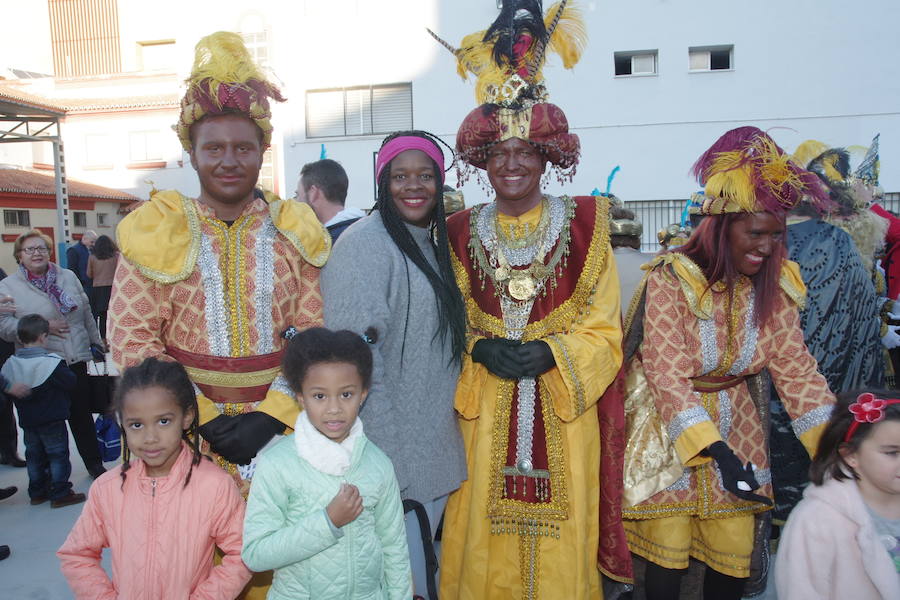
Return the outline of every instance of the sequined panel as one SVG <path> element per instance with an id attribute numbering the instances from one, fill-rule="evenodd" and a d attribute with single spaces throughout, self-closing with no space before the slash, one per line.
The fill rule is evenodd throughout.
<path id="1" fill-rule="evenodd" d="M 270 386 L 270 390 L 282 393 L 290 397 L 296 396 L 288 383 L 286 379 L 283 375 L 278 375 L 275 379 Z"/>
<path id="2" fill-rule="evenodd" d="M 688 468 L 685 468 L 681 476 L 671 485 L 665 489 L 668 491 L 681 491 L 690 489 L 690 484 L 692 469 Z"/>
<path id="3" fill-rule="evenodd" d="M 516 464 L 519 468 L 522 464 L 533 465 L 532 455 L 535 412 L 536 381 L 534 377 L 523 377 L 518 382 L 518 397 L 516 453 Z M 524 471 L 531 471 L 530 467 Z"/>
<path id="4" fill-rule="evenodd" d="M 702 355 L 702 373 L 707 374 L 714 370 L 718 364 L 718 354 L 715 324 L 713 319 L 698 319 L 701 349 Z"/>
<path id="5" fill-rule="evenodd" d="M 824 405 L 807 412 L 792 422 L 792 427 L 795 433 L 799 437 L 811 429 L 828 421 L 830 418 L 834 408 L 834 405 Z"/>
<path id="6" fill-rule="evenodd" d="M 550 222 L 541 244 L 535 244 L 522 248 L 502 248 L 504 255 L 512 266 L 522 267 L 531 264 L 540 248 L 552 248 L 556 243 L 566 221 L 565 216 L 566 209 L 564 200 L 557 197 L 547 196 L 550 212 Z M 491 254 L 495 252 L 498 242 L 495 226 L 496 216 L 496 204 L 492 203 L 483 207 L 478 214 L 476 226 L 478 235 L 487 251 Z"/>
<path id="7" fill-rule="evenodd" d="M 728 375 L 738 375 L 744 372 L 748 369 L 756 351 L 759 330 L 755 322 L 755 314 L 754 310 L 755 294 L 753 287 L 750 285 L 744 322 L 745 339 L 741 349 L 740 354 L 737 360 L 728 371 Z"/>
<path id="8" fill-rule="evenodd" d="M 229 321 L 226 310 L 224 284 L 217 257 L 213 251 L 211 238 L 202 233 L 197 265 L 201 275 L 201 281 L 205 298 L 206 310 L 204 314 L 206 322 L 208 335 L 208 343 L 211 355 L 224 357 L 231 356 L 231 347 L 228 332 Z"/>
<path id="9" fill-rule="evenodd" d="M 270 217 L 267 217 L 261 229 L 257 235 L 255 251 L 256 263 L 255 291 L 253 300 L 256 314 L 256 326 L 259 337 L 257 353 L 262 354 L 268 354 L 275 351 L 274 342 L 274 331 L 272 319 L 272 295 L 275 275 L 274 268 L 274 243 L 277 231 Z"/>
<path id="10" fill-rule="evenodd" d="M 525 302 L 517 302 L 505 296 L 501 296 L 500 301 L 504 324 L 506 331 L 505 338 L 515 340 L 521 340 L 528 322 L 533 305 L 534 299 L 529 300 Z"/>
<path id="11" fill-rule="evenodd" d="M 707 411 L 701 406 L 695 406 L 682 411 L 673 417 L 668 426 L 668 435 L 671 440 L 677 440 L 685 430 L 702 422 L 711 420 Z"/>
<path id="12" fill-rule="evenodd" d="M 731 399 L 726 390 L 721 390 L 717 392 L 718 407 L 719 433 L 724 440 L 727 440 L 730 432 L 733 420 L 733 413 Z"/>

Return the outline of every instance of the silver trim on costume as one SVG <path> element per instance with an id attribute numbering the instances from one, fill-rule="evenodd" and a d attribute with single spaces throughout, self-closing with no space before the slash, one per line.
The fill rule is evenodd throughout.
<path id="1" fill-rule="evenodd" d="M 270 390 L 282 393 L 292 398 L 296 396 L 287 381 L 285 377 L 280 373 L 273 381 L 270 386 Z"/>
<path id="2" fill-rule="evenodd" d="M 548 249 L 553 248 L 557 242 L 565 224 L 566 208 L 565 203 L 561 198 L 553 196 L 546 196 L 550 212 L 550 221 L 545 234 L 538 243 L 522 248 L 510 248 L 502 246 L 503 253 L 510 265 L 518 267 L 530 265 L 541 248 Z M 498 244 L 498 236 L 495 228 L 496 212 L 496 203 L 490 203 L 479 212 L 476 226 L 478 235 L 485 249 L 491 254 L 495 254 Z"/>
<path id="3" fill-rule="evenodd" d="M 718 352 L 714 319 L 698 319 L 699 325 L 699 334 L 701 346 L 702 366 L 702 372 L 704 375 L 714 370 L 718 364 Z"/>
<path id="4" fill-rule="evenodd" d="M 745 337 L 739 356 L 728 372 L 729 375 L 738 375 L 748 369 L 755 354 L 759 331 L 755 319 L 755 312 L 754 308 L 755 298 L 755 291 L 751 285 L 748 297 L 748 306 L 745 315 L 744 323 Z"/>
<path id="5" fill-rule="evenodd" d="M 670 439 L 673 443 L 683 432 L 689 428 L 705 421 L 711 421 L 710 414 L 701 406 L 693 406 L 678 413 L 669 423 L 667 430 Z"/>
<path id="6" fill-rule="evenodd" d="M 231 356 L 231 348 L 228 330 L 228 318 L 226 309 L 224 283 L 219 265 L 218 257 L 213 253 L 212 240 L 207 234 L 201 233 L 200 248 L 197 263 L 201 278 L 201 283 L 205 298 L 205 308 L 204 315 L 206 322 L 210 354 L 219 357 Z"/>
<path id="7" fill-rule="evenodd" d="M 522 474 L 529 474 L 533 469 L 533 445 L 536 393 L 536 381 L 534 377 L 522 377 L 518 382 L 517 436 L 516 441 L 516 466 Z"/>
<path id="8" fill-rule="evenodd" d="M 795 434 L 799 437 L 813 428 L 826 422 L 830 419 L 834 406 L 829 404 L 812 409 L 798 418 L 793 420 L 791 424 Z"/>
<path id="9" fill-rule="evenodd" d="M 272 299 L 274 287 L 274 265 L 275 259 L 274 244 L 277 232 L 271 217 L 267 216 L 257 236 L 255 249 L 256 265 L 255 288 L 253 301 L 256 314 L 256 324 L 259 336 L 257 354 L 268 354 L 275 351 L 274 340 L 275 336 L 272 318 Z"/>

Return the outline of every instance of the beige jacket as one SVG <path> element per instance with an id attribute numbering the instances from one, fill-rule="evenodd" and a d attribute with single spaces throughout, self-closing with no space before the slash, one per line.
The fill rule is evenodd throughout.
<path id="1" fill-rule="evenodd" d="M 15 315 L 7 314 L 0 314 L 0 338 L 15 343 L 18 349 L 17 331 L 18 319 L 26 315 L 37 313 L 49 320 L 65 318 L 71 330 L 63 337 L 50 334 L 46 349 L 63 357 L 68 364 L 91 360 L 90 343 L 102 344 L 98 328 L 91 311 L 88 299 L 81 284 L 73 272 L 55 265 L 58 271 L 57 284 L 77 302 L 77 308 L 64 317 L 55 307 L 48 295 L 29 283 L 18 268 L 0 282 L 0 296 L 8 295 L 14 297 L 16 308 Z"/>

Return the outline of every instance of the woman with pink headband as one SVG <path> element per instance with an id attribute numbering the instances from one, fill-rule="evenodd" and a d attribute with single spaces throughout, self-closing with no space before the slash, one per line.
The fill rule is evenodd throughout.
<path id="1" fill-rule="evenodd" d="M 374 357 L 372 386 L 359 414 L 368 437 L 392 459 L 404 500 L 416 500 L 425 507 L 430 531 L 420 531 L 415 517 L 407 514 L 407 528 L 416 594 L 426 596 L 426 582 L 422 534 L 430 537 L 438 525 L 447 497 L 466 477 L 465 453 L 453 406 L 454 395 L 465 343 L 465 307 L 452 271 L 442 196 L 445 162 L 440 139 L 423 131 L 394 132 L 383 141 L 376 160 L 377 200 L 373 213 L 354 224 L 339 239 L 321 275 L 326 327 L 333 329 L 348 329 L 362 334 L 372 327 L 378 334 L 369 338 Z"/>

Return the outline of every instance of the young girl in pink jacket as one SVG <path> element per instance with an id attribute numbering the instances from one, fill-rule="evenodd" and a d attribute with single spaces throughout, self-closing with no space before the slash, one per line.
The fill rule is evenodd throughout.
<path id="1" fill-rule="evenodd" d="M 245 504 L 232 480 L 223 470 L 200 454 L 196 435 L 198 409 L 194 389 L 182 365 L 150 358 L 124 372 L 113 400 L 113 408 L 125 434 L 124 465 L 99 477 L 92 486 L 84 510 L 58 553 L 63 573 L 78 600 L 148 599 L 234 599 L 242 590 L 252 575 L 240 558 Z M 101 567 L 102 549 L 109 547 L 112 555 L 112 578 Z M 221 563 L 214 566 L 213 557 L 216 546 L 223 555 Z M 131 453 L 139 459 L 130 463 Z"/>
<path id="2" fill-rule="evenodd" d="M 822 436 L 810 472 L 812 484 L 806 489 L 803 499 L 791 513 L 780 541 L 776 558 L 775 578 L 778 597 L 785 600 L 897 600 L 900 596 L 900 397 L 896 391 L 858 394 L 846 394 L 838 400 L 831 418 Z"/>

